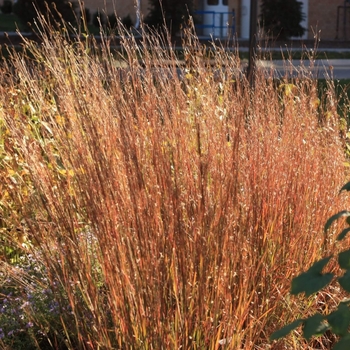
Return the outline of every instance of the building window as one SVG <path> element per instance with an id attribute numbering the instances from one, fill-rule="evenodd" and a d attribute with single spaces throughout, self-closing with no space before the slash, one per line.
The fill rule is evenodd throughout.
<path id="1" fill-rule="evenodd" d="M 207 0 L 207 4 L 210 5 L 218 5 L 219 1 L 220 0 Z"/>
<path id="2" fill-rule="evenodd" d="M 228 0 L 223 0 L 223 5 L 228 6 Z"/>

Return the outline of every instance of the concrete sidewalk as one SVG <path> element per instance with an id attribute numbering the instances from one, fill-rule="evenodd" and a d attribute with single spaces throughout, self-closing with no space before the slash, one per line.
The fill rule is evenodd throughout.
<path id="1" fill-rule="evenodd" d="M 329 60 L 322 59 L 313 61 L 307 60 L 288 60 L 284 61 L 282 60 L 264 61 L 260 60 L 257 64 L 258 67 L 266 71 L 266 74 L 271 73 L 280 77 L 286 75 L 291 75 L 295 76 L 299 74 L 311 74 L 313 77 L 323 79 L 350 79 L 350 59 L 331 59 Z"/>
<path id="2" fill-rule="evenodd" d="M 350 59 L 324 59 L 311 61 L 306 59 L 301 60 L 259 60 L 257 66 L 261 69 L 265 70 L 267 74 L 272 74 L 275 76 L 282 77 L 286 75 L 311 74 L 316 78 L 350 79 Z M 283 51 L 288 57 L 288 52 L 302 51 L 306 53 L 308 52 L 312 53 L 315 49 L 319 53 L 326 52 L 350 53 L 350 41 L 320 41 L 315 44 L 315 41 L 309 40 L 307 41 L 293 40 L 281 42 L 272 42 L 259 47 L 256 49 L 264 52 L 275 51 L 273 52 Z M 20 45 L 22 40 L 19 34 L 15 32 L 8 33 L 0 32 L 0 44 L 15 45 Z M 222 42 L 223 47 L 233 50 L 237 49 L 242 52 L 249 52 L 249 42 L 246 40 L 236 40 L 229 42 Z M 220 41 L 209 38 L 199 38 L 200 42 L 204 44 L 207 43 L 211 46 L 210 42 L 220 43 Z M 25 37 L 35 40 L 39 38 L 31 33 L 21 33 Z M 113 46 L 117 47 L 119 39 L 116 37 Z M 243 61 L 243 66 L 247 63 Z M 95 37 L 97 41 L 99 37 Z"/>
<path id="3" fill-rule="evenodd" d="M 265 41 L 261 40 L 258 44 L 261 50 L 282 51 L 306 51 L 315 49 L 316 46 L 318 51 L 350 52 L 350 41 L 338 40 L 325 40 L 327 41 L 320 40 L 316 42 L 315 40 L 304 40 L 294 39 L 296 40 L 277 41 L 267 40 Z M 198 38 L 201 43 L 209 43 L 209 47 L 211 42 L 220 43 L 225 47 L 237 48 L 241 51 L 249 51 L 249 41 L 241 39 L 217 39 L 209 37 L 203 37 L 199 36 Z M 16 32 L 6 32 L 0 31 L 0 44 L 13 42 L 14 43 L 21 41 L 20 35 Z M 37 36 L 32 33 L 21 32 L 21 36 L 37 39 Z M 181 37 L 175 39 L 174 45 L 181 44 Z M 141 39 L 141 34 L 134 33 L 136 38 Z M 113 38 L 118 42 L 118 36 Z M 98 40 L 98 35 L 94 37 Z"/>

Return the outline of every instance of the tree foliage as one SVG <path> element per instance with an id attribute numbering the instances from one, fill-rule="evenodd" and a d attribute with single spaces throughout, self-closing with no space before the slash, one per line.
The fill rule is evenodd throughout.
<path id="1" fill-rule="evenodd" d="M 301 25 L 301 21 L 303 20 L 304 16 L 302 12 L 302 3 L 297 0 L 262 0 L 260 18 L 262 27 L 270 34 L 281 39 L 286 39 L 295 36 L 301 36 L 305 33 L 305 29 Z"/>
<path id="2" fill-rule="evenodd" d="M 193 14 L 194 5 L 192 0 L 150 0 L 149 14 L 145 19 L 145 23 L 151 26 L 159 29 L 165 26 L 168 29 L 172 36 L 176 35 L 179 31 L 182 24 L 188 20 L 189 16 Z"/>
<path id="3" fill-rule="evenodd" d="M 63 18 L 67 22 L 74 23 L 76 19 L 75 15 L 76 3 L 65 0 L 47 0 L 49 1 L 41 0 L 18 0 L 14 6 L 14 12 L 19 18 L 24 25 L 33 24 L 39 13 L 43 15 L 47 18 L 54 22 L 61 23 Z"/>

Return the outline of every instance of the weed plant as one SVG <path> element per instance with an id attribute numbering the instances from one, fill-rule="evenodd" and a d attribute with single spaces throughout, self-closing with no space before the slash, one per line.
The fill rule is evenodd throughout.
<path id="1" fill-rule="evenodd" d="M 115 57 L 111 52 L 107 38 L 99 46 L 88 38 L 71 38 L 64 29 L 59 33 L 43 22 L 40 45 L 24 38 L 25 53 L 12 52 L 11 59 L 2 63 L 0 76 L 1 166 L 0 171 L 1 237 L 2 241 L 0 303 L 1 345 L 6 349 L 21 348 L 17 340 L 31 341 L 33 348 L 78 349 L 276 349 L 329 348 L 331 339 L 323 338 L 307 343 L 297 334 L 273 344 L 268 343 L 270 334 L 285 323 L 314 312 L 314 305 L 322 309 L 325 299 L 333 299 L 332 288 L 307 301 L 288 296 L 291 278 L 329 250 L 334 241 L 332 231 L 326 236 L 321 234 L 324 221 L 342 205 L 335 194 L 345 180 L 344 130 L 340 129 L 334 88 L 330 80 L 319 100 L 316 81 L 306 74 L 278 83 L 271 73 L 256 70 L 254 86 L 250 86 L 242 72 L 239 57 L 213 44 L 211 61 L 191 30 L 184 34 L 185 69 L 178 61 L 168 38 L 150 32 L 138 43 L 129 33 L 122 36 L 123 55 Z M 22 323 L 10 326 L 11 309 L 20 310 Z"/>

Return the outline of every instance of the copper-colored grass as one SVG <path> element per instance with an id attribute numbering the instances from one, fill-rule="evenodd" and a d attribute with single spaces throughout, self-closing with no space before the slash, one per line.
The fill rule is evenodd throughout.
<path id="1" fill-rule="evenodd" d="M 62 304 L 69 302 L 73 313 L 61 317 L 66 333 L 68 347 L 84 349 L 275 349 L 299 349 L 311 347 L 297 333 L 277 343 L 269 343 L 269 335 L 284 324 L 313 312 L 312 306 L 321 307 L 325 294 L 306 300 L 288 295 L 291 278 L 308 267 L 316 259 L 328 253 L 334 242 L 333 234 L 323 235 L 323 226 L 327 218 L 341 207 L 336 193 L 345 180 L 343 143 L 338 124 L 337 101 L 331 84 L 318 102 L 317 82 L 306 75 L 286 81 L 285 86 L 258 70 L 252 88 L 241 73 L 239 56 L 214 46 L 210 63 L 196 37 L 189 33 L 183 41 L 187 68 L 178 75 L 179 64 L 172 50 L 164 49 L 164 42 L 154 34 L 146 35 L 140 43 L 127 35 L 122 41 L 123 55 L 112 55 L 107 41 L 99 47 L 79 39 L 71 41 L 61 33 L 43 36 L 41 45 L 26 41 L 25 46 L 30 55 L 13 54 L 11 62 L 1 68 L 1 101 L 2 145 L 1 186 L 3 191 L 2 212 L 4 222 L 23 222 L 28 231 L 27 249 L 45 265 L 50 284 Z M 327 349 L 327 338 L 318 341 L 319 348 Z M 218 344 L 227 338 L 226 346 Z"/>

